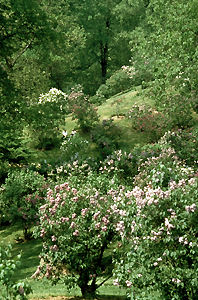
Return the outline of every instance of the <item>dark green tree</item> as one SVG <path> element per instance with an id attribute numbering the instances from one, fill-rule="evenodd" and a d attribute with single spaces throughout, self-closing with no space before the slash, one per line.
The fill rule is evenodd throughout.
<path id="1" fill-rule="evenodd" d="M 17 63 L 29 49 L 40 49 L 42 44 L 46 48 L 46 43 L 52 39 L 52 32 L 48 25 L 46 14 L 45 14 L 39 1 L 35 0 L 0 0 L 0 82 L 0 116 L 1 122 L 0 127 L 0 153 L 1 161 L 18 162 L 24 159 L 25 155 L 25 148 L 23 147 L 22 134 L 23 126 L 25 119 L 24 109 L 27 104 L 20 92 L 20 87 L 16 88 L 13 76 L 14 68 Z"/>
<path id="2" fill-rule="evenodd" d="M 86 37 L 84 48 L 83 46 L 79 52 L 79 58 L 80 62 L 78 76 L 78 82 L 85 88 L 85 92 L 92 94 L 95 92 L 99 85 L 105 82 L 108 77 L 115 71 L 128 62 L 131 54 L 130 49 L 129 42 L 131 38 L 130 34 L 144 17 L 145 13 L 145 5 L 144 1 L 137 0 L 135 5 L 129 1 L 123 0 L 110 0 L 102 1 L 88 0 L 84 1 L 76 0 L 72 1 L 68 0 L 66 2 L 68 6 L 68 13 L 80 27 L 84 29 L 85 39 Z"/>

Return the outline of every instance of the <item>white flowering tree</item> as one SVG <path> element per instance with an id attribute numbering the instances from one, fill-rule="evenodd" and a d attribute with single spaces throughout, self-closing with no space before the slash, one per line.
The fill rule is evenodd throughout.
<path id="1" fill-rule="evenodd" d="M 66 115 L 68 112 L 68 108 L 67 95 L 63 92 L 55 88 L 51 88 L 47 94 L 41 94 L 39 98 L 37 103 L 32 105 L 30 108 L 31 113 L 31 117 L 30 123 L 34 133 L 36 133 L 41 142 L 50 138 L 58 134 L 59 126 L 62 124 L 64 124 Z"/>

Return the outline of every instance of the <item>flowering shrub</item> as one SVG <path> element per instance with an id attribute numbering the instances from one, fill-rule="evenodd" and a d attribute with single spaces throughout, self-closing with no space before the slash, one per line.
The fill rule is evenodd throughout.
<path id="1" fill-rule="evenodd" d="M 108 174 L 108 176 L 114 178 L 114 177 L 118 177 L 123 182 L 131 180 L 137 173 L 137 157 L 135 152 L 133 153 L 128 153 L 125 151 L 120 150 L 116 150 L 103 161 L 99 162 L 101 163 L 99 170 L 102 174 Z"/>
<path id="2" fill-rule="evenodd" d="M 150 184 L 154 187 L 158 187 L 165 188 L 167 187 L 170 181 L 177 181 L 188 178 L 189 176 L 193 176 L 195 172 L 193 168 L 185 166 L 178 158 L 175 153 L 174 149 L 170 147 L 161 147 L 161 153 L 157 156 L 150 157 L 145 161 L 139 161 L 138 173 L 134 180 L 134 184 L 140 186 L 138 187 L 143 187 Z"/>
<path id="3" fill-rule="evenodd" d="M 38 210 L 44 200 L 44 196 L 46 191 L 46 183 L 44 177 L 36 172 L 28 170 L 16 170 L 9 173 L 4 185 L 3 183 L 0 193 L 0 206 L 1 216 L 2 220 L 11 222 L 15 222 L 16 220 L 20 220 L 22 224 L 24 233 L 24 238 L 27 239 L 30 237 L 30 229 L 32 225 L 35 225 L 38 220 Z"/>
<path id="4" fill-rule="evenodd" d="M 68 98 L 69 103 L 69 107 L 73 114 L 73 119 L 76 119 L 78 124 L 80 128 L 83 132 L 88 132 L 98 123 L 99 119 L 97 113 L 97 108 L 93 106 L 90 102 L 88 98 L 84 94 L 80 86 L 77 86 L 77 88 L 74 88 L 70 94 Z"/>
<path id="5" fill-rule="evenodd" d="M 9 245 L 5 248 L 0 247 L 0 286 L 6 287 L 5 288 L 5 292 L 2 296 L 5 298 L 1 298 L 7 300 L 15 299 L 28 300 L 27 295 L 31 293 L 33 291 L 32 290 L 28 283 L 24 282 L 15 282 L 12 277 L 17 268 L 20 264 L 20 257 L 22 256 L 18 255 L 14 260 L 11 256 L 11 249 L 12 249 L 10 245 Z M 2 294 L 3 290 L 1 287 L 1 292 Z"/>
<path id="6" fill-rule="evenodd" d="M 94 188 L 89 182 L 78 185 L 77 188 L 65 183 L 58 185 L 53 189 L 48 190 L 47 195 L 46 204 L 40 207 L 40 226 L 35 235 L 43 239 L 43 247 L 41 257 L 41 263 L 35 275 L 39 275 L 42 273 L 48 278 L 54 281 L 58 280 L 62 280 L 70 287 L 75 285 L 79 286 L 83 295 L 94 294 L 97 288 L 112 275 L 107 272 L 111 265 L 111 258 L 105 260 L 104 254 L 108 247 L 114 242 L 118 241 L 124 233 L 124 223 L 121 217 L 124 218 L 127 214 L 126 208 L 128 204 L 128 200 L 125 194 L 124 186 L 118 187 L 112 182 L 107 181 L 105 185 L 98 180 L 99 189 Z M 106 278 L 101 284 L 97 284 L 97 280 L 100 275 Z M 105 193 L 105 186 L 110 188 Z"/>
<path id="7" fill-rule="evenodd" d="M 60 147 L 61 151 L 61 160 L 64 161 L 74 160 L 79 158 L 80 156 L 82 160 L 82 157 L 86 155 L 88 147 L 89 147 L 89 141 L 82 137 L 80 135 L 77 131 L 72 131 L 71 134 L 68 134 L 67 131 L 63 131 L 62 133 L 63 135 L 62 142 Z"/>
<path id="8" fill-rule="evenodd" d="M 165 115 L 160 112 L 155 110 L 151 107 L 148 105 L 140 105 L 134 104 L 129 112 L 128 111 L 127 117 L 132 120 L 131 121 L 132 128 L 139 131 L 145 132 L 147 133 L 149 137 L 151 142 L 154 142 L 158 140 L 166 131 L 169 123 L 167 118 L 166 115 Z"/>
<path id="9" fill-rule="evenodd" d="M 198 145 L 198 133 L 196 128 L 193 129 L 183 130 L 180 129 L 176 131 L 170 132 L 170 131 L 165 134 L 161 139 L 160 144 L 165 145 L 169 144 L 175 151 L 177 155 L 180 159 L 181 160 L 185 161 L 186 164 L 192 166 L 198 165 L 198 151 L 197 153 Z"/>
<path id="10" fill-rule="evenodd" d="M 60 125 L 65 123 L 65 115 L 69 112 L 68 103 L 68 96 L 64 93 L 56 88 L 52 88 L 49 92 L 45 94 L 41 94 L 38 100 L 38 103 L 31 105 L 29 115 L 30 120 L 29 122 L 35 138 L 36 134 L 38 141 L 37 147 L 41 148 L 45 148 L 49 147 L 51 143 L 57 139 L 58 130 Z"/>
<path id="11" fill-rule="evenodd" d="M 145 287 L 148 289 L 157 287 L 162 293 L 164 299 L 196 299 L 198 291 L 198 282 L 197 278 L 198 264 L 197 256 L 198 252 L 197 248 L 198 242 L 197 230 L 198 220 L 198 179 L 194 169 L 181 164 L 175 154 L 172 148 L 167 148 L 157 157 L 149 158 L 139 166 L 139 173 L 135 178 L 135 185 L 133 189 L 129 194 L 132 202 L 136 203 L 136 211 L 135 216 L 130 213 L 130 206 L 128 213 L 130 217 L 123 219 L 125 229 L 123 237 L 122 246 L 119 250 L 118 257 L 114 262 L 116 267 L 115 272 L 116 279 L 114 283 L 117 285 L 121 284 L 132 288 L 133 293 Z M 134 213 L 134 206 L 131 211 Z"/>

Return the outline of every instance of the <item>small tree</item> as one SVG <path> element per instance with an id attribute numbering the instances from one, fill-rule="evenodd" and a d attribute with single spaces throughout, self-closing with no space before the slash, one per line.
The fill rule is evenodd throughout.
<path id="1" fill-rule="evenodd" d="M 110 184 L 112 188 L 107 193 L 98 190 L 87 184 L 77 188 L 72 187 L 66 182 L 48 190 L 47 195 L 46 204 L 40 208 L 40 226 L 35 235 L 43 239 L 43 247 L 41 257 L 43 262 L 39 268 L 37 274 L 43 273 L 48 278 L 54 281 L 63 280 L 68 287 L 77 285 L 81 290 L 83 296 L 87 297 L 95 294 L 97 288 L 103 284 L 107 279 L 111 277 L 111 257 L 106 257 L 106 251 L 112 243 L 118 241 L 122 235 L 124 230 L 123 223 L 119 221 L 121 216 L 126 216 L 127 212 L 123 208 L 125 205 L 125 194 L 123 186 L 113 190 L 113 185 Z M 104 280 L 98 284 L 97 280 L 99 276 L 103 276 Z M 102 184 L 102 176 L 101 178 L 101 186 Z"/>
<path id="2" fill-rule="evenodd" d="M 46 190 L 46 185 L 45 178 L 37 172 L 21 169 L 23 170 L 16 170 L 9 173 L 4 184 L 1 186 L 0 201 L 0 211 L 1 215 L 0 219 L 0 223 L 7 221 L 13 223 L 17 221 L 21 222 L 25 239 L 31 238 L 31 227 L 37 223 L 38 219 L 38 211 L 40 207 L 44 201 L 44 197 Z"/>
<path id="3" fill-rule="evenodd" d="M 33 134 L 37 136 L 38 140 L 38 147 L 45 148 L 46 145 L 53 144 L 57 137 L 59 130 L 59 126 L 65 123 L 65 118 L 68 111 L 68 106 L 67 95 L 61 91 L 55 88 L 51 88 L 49 92 L 45 94 L 41 94 L 38 100 L 38 103 L 33 103 L 28 110 L 30 127 L 33 132 Z"/>

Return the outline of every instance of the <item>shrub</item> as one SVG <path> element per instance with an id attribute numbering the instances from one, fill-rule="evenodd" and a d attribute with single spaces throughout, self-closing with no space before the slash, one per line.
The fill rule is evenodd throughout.
<path id="1" fill-rule="evenodd" d="M 118 177 L 118 180 L 122 183 L 128 183 L 132 181 L 134 176 L 137 174 L 137 157 L 135 152 L 129 153 L 126 152 L 121 150 L 116 150 L 103 161 L 101 162 L 99 171 L 103 174 L 105 174 L 112 178 Z"/>
<path id="2" fill-rule="evenodd" d="M 197 128 L 190 128 L 187 130 L 182 130 L 180 129 L 176 131 L 170 132 L 170 131 L 165 134 L 161 139 L 160 144 L 165 145 L 169 144 L 175 151 L 177 156 L 187 164 L 187 165 L 192 166 L 198 165 L 198 151 L 197 153 L 198 145 L 198 135 Z"/>
<path id="3" fill-rule="evenodd" d="M 4 184 L 1 186 L 0 199 L 1 222 L 9 221 L 10 222 L 20 221 L 22 223 L 24 234 L 24 238 L 27 239 L 30 237 L 30 229 L 32 225 L 35 225 L 38 220 L 38 210 L 40 206 L 44 200 L 44 196 L 46 189 L 46 183 L 44 177 L 36 172 L 28 170 L 19 169 L 13 171 L 9 173 Z"/>
<path id="4" fill-rule="evenodd" d="M 92 105 L 94 104 L 90 103 L 89 98 L 85 96 L 80 86 L 77 86 L 77 87 L 73 89 L 68 98 L 69 103 L 69 107 L 72 112 L 72 118 L 77 120 L 77 123 L 84 134 L 88 132 L 98 123 L 99 119 L 97 113 L 97 108 Z"/>
<path id="5" fill-rule="evenodd" d="M 125 226 L 125 230 L 122 242 L 122 246 L 119 250 L 117 259 L 115 262 L 116 268 L 115 273 L 116 279 L 115 284 L 120 284 L 130 287 L 134 293 L 143 288 L 149 289 L 158 288 L 162 293 L 164 299 L 196 299 L 198 290 L 198 283 L 196 274 L 198 270 L 197 257 L 197 238 L 198 212 L 197 208 L 198 204 L 198 180 L 195 172 L 193 168 L 187 167 L 181 163 L 169 147 L 164 152 L 157 157 L 152 157 L 139 166 L 139 173 L 135 179 L 135 185 L 130 194 L 131 203 L 136 203 L 136 212 L 134 217 L 134 208 L 128 210 L 128 219 L 123 219 Z"/>
<path id="6" fill-rule="evenodd" d="M 118 187 L 112 182 L 108 180 L 105 185 L 102 177 L 97 175 L 98 189 L 92 186 L 92 182 L 82 182 L 75 187 L 66 183 L 58 185 L 53 189 L 48 190 L 46 202 L 40 209 L 40 228 L 36 231 L 35 236 L 43 238 L 43 247 L 41 256 L 42 261 L 37 271 L 37 275 L 43 274 L 52 281 L 62 280 L 66 284 L 68 288 L 75 285 L 79 286 L 84 297 L 95 294 L 96 289 L 111 276 L 111 257 L 105 259 L 105 253 L 112 243 L 118 241 L 122 235 L 124 229 L 123 224 L 120 220 L 120 216 L 126 216 L 127 213 L 125 209 L 126 201 L 124 187 Z M 102 283 L 96 283 L 99 276 L 105 278 Z M 104 191 L 108 185 L 108 192 Z"/>
<path id="7" fill-rule="evenodd" d="M 60 125 L 65 123 L 65 115 L 69 112 L 67 95 L 61 91 L 55 88 L 51 88 L 49 92 L 45 94 L 41 94 L 38 100 L 38 103 L 34 103 L 29 107 L 27 111 L 30 125 L 29 127 L 32 132 L 33 137 L 36 143 L 36 147 L 39 148 L 50 149 L 57 145 L 59 140 L 58 138 L 59 128 Z"/>
<path id="8" fill-rule="evenodd" d="M 124 69 L 119 69 L 121 70 L 116 71 L 111 77 L 106 80 L 105 84 L 102 84 L 96 92 L 96 94 L 90 98 L 90 101 L 95 104 L 99 105 L 103 103 L 104 101 L 112 96 L 131 88 L 132 88 L 133 83 L 130 77 L 125 71 Z"/>
<path id="9" fill-rule="evenodd" d="M 15 258 L 12 258 L 11 251 L 12 249 L 10 245 L 5 248 L 0 247 L 0 286 L 1 284 L 5 288 L 5 292 L 6 293 L 0 294 L 5 297 L 2 299 L 8 300 L 15 299 L 28 300 L 27 295 L 31 293 L 32 291 L 31 287 L 30 286 L 27 282 L 16 282 L 13 280 L 13 276 L 15 272 L 20 264 L 20 261 L 21 255 L 19 255 Z M 1 293 L 4 291 L 1 288 Z"/>
<path id="10" fill-rule="evenodd" d="M 61 142 L 60 151 L 61 149 L 60 161 L 64 162 L 71 161 L 81 158 L 79 159 L 83 160 L 83 156 L 84 157 L 88 155 L 89 143 L 89 141 L 84 138 L 76 131 L 72 131 L 71 134 L 69 134 L 65 131 L 63 131 L 62 144 Z"/>
<path id="11" fill-rule="evenodd" d="M 120 130 L 119 126 L 113 123 L 113 119 L 104 119 L 101 124 L 99 124 L 92 129 L 90 133 L 90 137 L 92 141 L 96 144 L 96 148 L 99 153 L 102 157 L 103 158 L 107 157 L 107 155 L 109 155 L 118 148 L 119 142 L 119 138 L 121 134 L 121 130 Z"/>
<path id="12" fill-rule="evenodd" d="M 138 131 L 147 133 L 149 137 L 151 142 L 155 142 L 168 130 L 170 125 L 169 121 L 165 115 L 155 110 L 150 106 L 146 104 L 142 105 L 137 105 L 135 104 L 127 114 L 127 116 L 131 121 L 132 128 Z"/>

